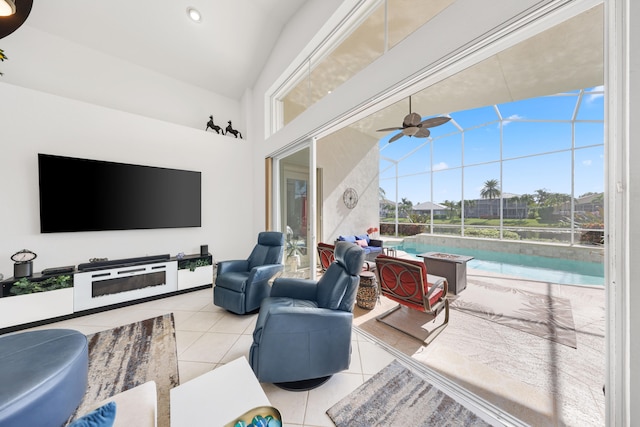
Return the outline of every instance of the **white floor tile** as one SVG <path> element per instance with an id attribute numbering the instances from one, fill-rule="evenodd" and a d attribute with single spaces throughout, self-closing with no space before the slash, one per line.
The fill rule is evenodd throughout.
<path id="1" fill-rule="evenodd" d="M 260 383 L 272 406 L 276 407 L 280 411 L 284 425 L 302 425 L 304 421 L 309 392 L 305 391 L 295 392 L 284 390 L 272 384 Z"/>
<path id="2" fill-rule="evenodd" d="M 342 373 L 334 374 L 327 383 L 315 389 L 309 391 L 309 395 L 304 422 L 305 425 L 322 426 L 333 427 L 333 423 L 326 413 L 326 410 L 353 391 L 362 384 L 362 374 Z"/>
<path id="3" fill-rule="evenodd" d="M 182 361 L 178 361 L 179 372 L 180 384 L 183 384 L 188 381 L 206 373 L 222 365 L 212 363 L 194 362 Z"/>
<path id="4" fill-rule="evenodd" d="M 180 355 L 179 360 L 184 360 L 188 361 L 212 363 L 221 363 L 222 359 L 225 355 L 232 347 L 238 339 L 238 335 L 230 334 L 226 333 L 206 332 L 185 350 Z"/>

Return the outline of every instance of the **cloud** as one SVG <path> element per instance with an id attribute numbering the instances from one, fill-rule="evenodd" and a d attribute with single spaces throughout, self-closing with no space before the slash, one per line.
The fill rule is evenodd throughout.
<path id="1" fill-rule="evenodd" d="M 444 162 L 441 162 L 434 165 L 433 166 L 433 170 L 436 171 L 447 169 L 450 167 Z"/>
<path id="2" fill-rule="evenodd" d="M 511 122 L 512 120 L 516 120 L 523 119 L 524 117 L 517 114 L 514 114 L 504 119 L 503 120 L 503 126 L 505 126 Z"/>
<path id="3" fill-rule="evenodd" d="M 591 93 L 593 94 L 589 94 L 586 98 L 586 103 L 590 103 L 604 96 L 604 93 Z M 604 92 L 604 86 L 596 86 L 598 87 L 594 87 L 590 90 L 595 91 L 599 91 Z"/>
<path id="4" fill-rule="evenodd" d="M 598 93 L 600 94 L 591 94 L 586 98 L 586 102 L 588 103 L 592 103 L 593 102 L 597 99 L 601 98 L 605 95 L 602 93 Z"/>
<path id="5" fill-rule="evenodd" d="M 582 161 L 582 164 L 585 166 L 589 166 L 593 163 L 592 162 L 591 160 L 586 160 Z"/>

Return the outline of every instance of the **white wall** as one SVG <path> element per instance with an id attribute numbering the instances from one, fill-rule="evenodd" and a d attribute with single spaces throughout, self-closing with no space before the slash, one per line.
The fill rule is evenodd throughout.
<path id="1" fill-rule="evenodd" d="M 244 116 L 240 108 L 240 102 L 174 79 L 131 63 L 99 52 L 79 44 L 30 27 L 27 23 L 2 40 L 2 47 L 9 59 L 3 62 L 0 69 L 4 74 L 0 81 L 78 100 L 169 122 L 204 130 L 209 116 L 213 115 L 216 124 L 225 128 L 228 120 L 232 120 L 235 129 L 245 130 Z M 166 60 L 171 60 L 169 53 Z"/>
<path id="2" fill-rule="evenodd" d="M 317 240 L 332 244 L 339 235 L 365 234 L 368 227 L 379 227 L 379 208 L 378 193 L 379 157 L 378 140 L 349 128 L 345 128 L 319 140 L 317 144 L 317 167 L 323 169 L 323 202 L 322 206 L 323 218 L 322 222 L 323 234 Z M 355 189 L 359 196 L 358 204 L 352 209 L 347 208 L 343 201 L 343 191 L 349 187 Z"/>
<path id="3" fill-rule="evenodd" d="M 255 243 L 255 235 L 251 229 L 251 216 L 253 201 L 253 175 L 248 164 L 252 148 L 250 143 L 188 127 L 162 121 L 0 82 L 0 194 L 2 206 L 0 210 L 0 271 L 6 277 L 13 276 L 13 264 L 9 257 L 16 251 L 27 247 L 39 254 L 33 265 L 36 272 L 45 268 L 86 262 L 93 257 L 105 257 L 112 259 L 169 253 L 198 253 L 200 244 L 207 244 L 215 259 L 245 258 Z M 202 171 L 202 228 L 39 234 L 39 223 L 37 156 L 39 152 L 52 154 L 198 171 Z M 61 209 L 82 209 L 82 196 L 70 190 L 68 199 L 59 201 Z"/>

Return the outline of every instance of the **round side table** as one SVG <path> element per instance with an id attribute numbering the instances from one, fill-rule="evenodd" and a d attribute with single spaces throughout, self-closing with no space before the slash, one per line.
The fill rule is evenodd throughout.
<path id="1" fill-rule="evenodd" d="M 360 273 L 360 281 L 356 297 L 357 306 L 364 309 L 371 310 L 375 307 L 376 302 L 378 299 L 378 287 L 375 273 L 368 271 L 364 271 Z"/>

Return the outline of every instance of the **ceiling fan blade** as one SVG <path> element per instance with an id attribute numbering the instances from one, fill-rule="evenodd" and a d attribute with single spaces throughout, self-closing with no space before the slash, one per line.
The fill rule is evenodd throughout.
<path id="1" fill-rule="evenodd" d="M 391 143 L 399 139 L 405 135 L 403 133 L 399 133 L 395 135 L 389 140 L 389 143 Z"/>
<path id="2" fill-rule="evenodd" d="M 420 124 L 421 127 L 426 128 L 434 127 L 439 126 L 446 123 L 451 120 L 451 118 L 442 116 L 443 117 L 436 117 L 424 120 Z"/>
<path id="3" fill-rule="evenodd" d="M 419 127 L 415 126 L 409 126 L 411 127 L 407 127 L 402 130 L 402 134 L 406 135 L 407 136 L 414 136 L 420 129 Z"/>
<path id="4" fill-rule="evenodd" d="M 411 113 L 406 116 L 405 117 L 403 123 L 403 127 L 410 127 L 417 126 L 419 125 L 421 121 L 421 117 L 419 114 L 415 113 Z"/>
<path id="5" fill-rule="evenodd" d="M 419 128 L 419 129 L 414 136 L 418 138 L 425 138 L 429 136 L 430 134 L 430 130 L 426 128 Z"/>
<path id="6" fill-rule="evenodd" d="M 385 128 L 376 130 L 379 132 L 382 131 L 389 131 L 402 130 L 402 127 L 392 127 L 390 128 Z"/>

